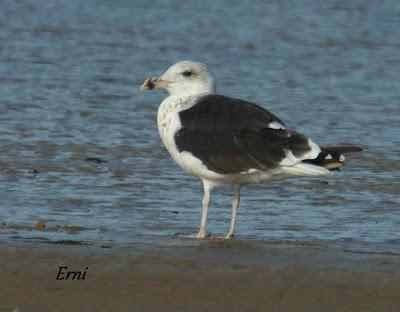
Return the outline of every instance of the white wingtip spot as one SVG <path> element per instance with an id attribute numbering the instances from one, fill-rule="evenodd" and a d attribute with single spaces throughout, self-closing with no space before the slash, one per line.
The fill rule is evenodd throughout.
<path id="1" fill-rule="evenodd" d="M 325 157 L 326 160 L 330 160 L 334 158 L 331 156 L 333 155 L 329 154 Z"/>
<path id="2" fill-rule="evenodd" d="M 340 155 L 339 160 L 340 161 L 344 161 L 345 160 L 345 156 L 344 155 Z"/>

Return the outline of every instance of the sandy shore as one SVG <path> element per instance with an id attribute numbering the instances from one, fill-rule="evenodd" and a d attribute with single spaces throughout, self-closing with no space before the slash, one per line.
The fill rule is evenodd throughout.
<path id="1" fill-rule="evenodd" d="M 399 256 L 350 251 L 336 246 L 290 243 L 259 243 L 208 241 L 203 243 L 192 243 L 185 245 L 135 245 L 106 248 L 95 246 L 58 245 L 39 243 L 0 244 L 0 311 L 238 311 L 400 311 L 400 273 Z M 88 269 L 84 280 L 56 280 L 60 265 L 76 271 Z"/>

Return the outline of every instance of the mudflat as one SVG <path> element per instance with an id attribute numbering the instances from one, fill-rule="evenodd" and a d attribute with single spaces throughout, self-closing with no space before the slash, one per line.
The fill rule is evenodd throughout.
<path id="1" fill-rule="evenodd" d="M 253 242 L 213 240 L 191 242 L 187 244 L 169 244 L 161 241 L 159 245 L 138 243 L 117 247 L 35 243 L 2 243 L 0 257 L 0 311 L 240 311 L 400 311 L 400 286 L 399 255 L 376 253 L 370 250 L 351 250 L 344 246 L 298 242 Z M 67 278 L 56 280 L 60 267 L 67 267 L 69 271 L 86 271 L 85 279 L 72 279 L 72 275 Z"/>

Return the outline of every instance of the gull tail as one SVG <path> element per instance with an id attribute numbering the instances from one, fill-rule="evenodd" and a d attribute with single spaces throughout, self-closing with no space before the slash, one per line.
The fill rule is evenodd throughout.
<path id="1" fill-rule="evenodd" d="M 331 171 L 340 171 L 340 168 L 344 166 L 345 157 L 343 154 L 358 152 L 362 151 L 362 148 L 355 146 L 329 146 L 325 147 L 321 147 L 321 151 L 317 158 L 313 159 L 304 160 L 304 162 L 326 168 Z"/>

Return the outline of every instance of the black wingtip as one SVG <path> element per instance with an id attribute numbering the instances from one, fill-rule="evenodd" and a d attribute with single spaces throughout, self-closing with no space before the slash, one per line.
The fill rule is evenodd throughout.
<path id="1" fill-rule="evenodd" d="M 356 146 L 325 146 L 327 147 L 322 147 L 321 150 L 330 153 L 340 153 L 342 154 L 360 152 L 364 150 L 360 147 Z"/>

